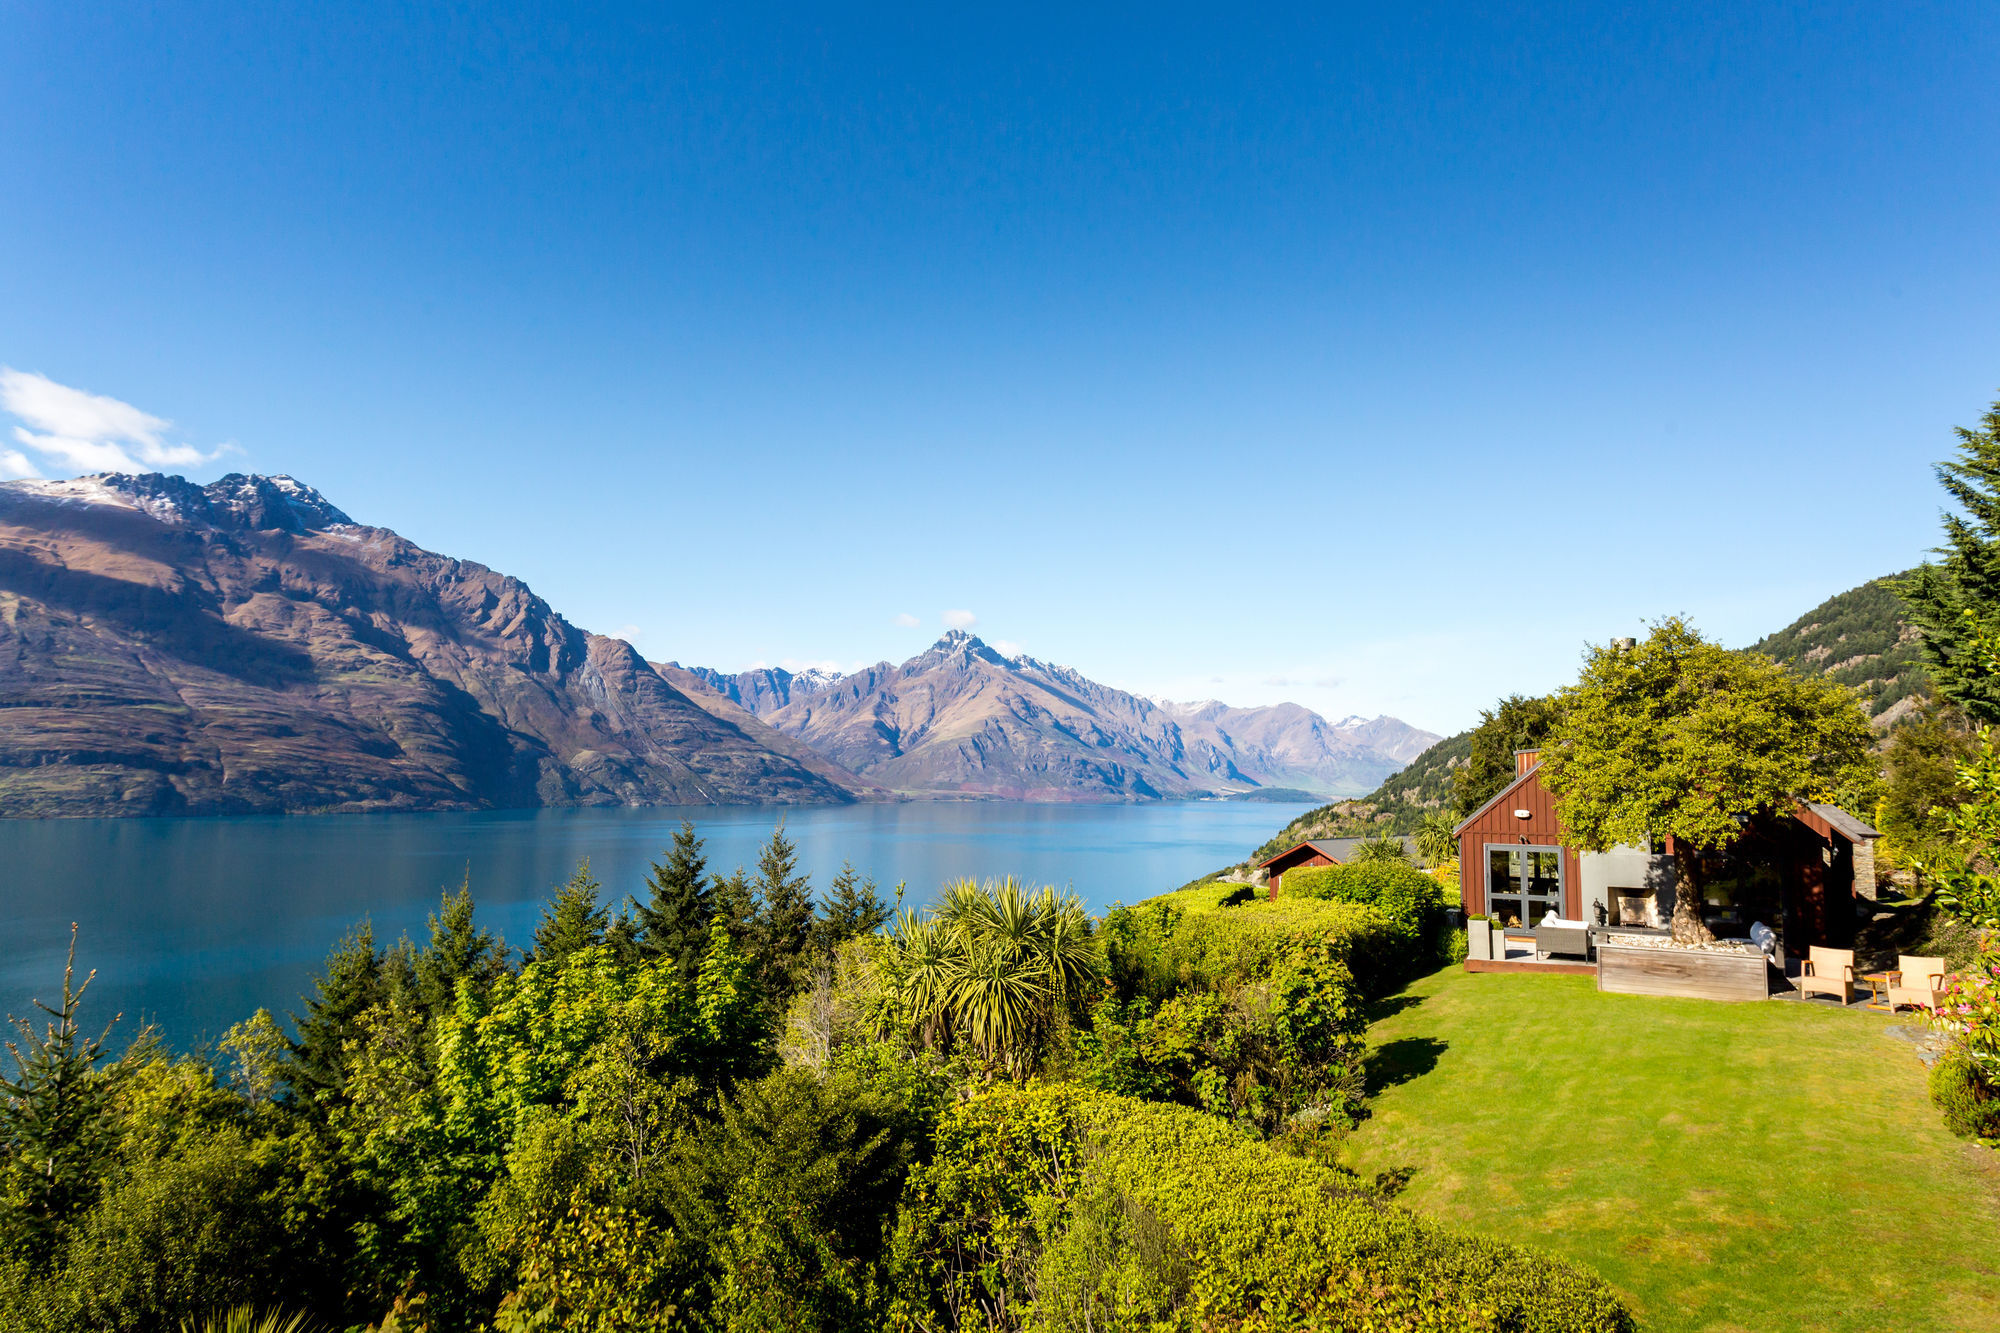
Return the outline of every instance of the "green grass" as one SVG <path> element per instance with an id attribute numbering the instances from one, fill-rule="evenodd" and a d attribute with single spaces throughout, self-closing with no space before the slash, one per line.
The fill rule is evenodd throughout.
<path id="1" fill-rule="evenodd" d="M 1952 1139 L 1927 1101 L 1923 1069 L 1909 1045 L 1887 1036 L 1887 1015 L 1786 1002 L 1739 1004 L 1599 994 L 1589 978 L 1470 973 L 1447 968 L 1385 1002 L 1371 1032 L 1371 1113 L 1344 1150 L 1348 1164 L 1365 1173 L 1415 1167 L 1401 1201 L 1420 1213 L 1582 1262 L 1613 1284 L 1649 1330 L 2000 1330 L 2000 1169 L 1992 1154 Z"/>

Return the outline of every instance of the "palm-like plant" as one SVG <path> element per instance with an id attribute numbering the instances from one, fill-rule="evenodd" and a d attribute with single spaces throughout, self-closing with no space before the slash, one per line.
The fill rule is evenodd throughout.
<path id="1" fill-rule="evenodd" d="M 1441 865 L 1457 854 L 1457 840 L 1454 834 L 1455 821 L 1452 815 L 1443 811 L 1436 811 L 1425 815 L 1416 834 L 1417 850 L 1424 861 L 1433 866 Z"/>
<path id="2" fill-rule="evenodd" d="M 1384 835 L 1377 838 L 1367 839 L 1358 843 L 1352 851 L 1351 858 L 1355 863 L 1363 864 L 1374 862 L 1405 862 L 1409 859 L 1407 847 L 1400 838 Z"/>
<path id="3" fill-rule="evenodd" d="M 199 1321 L 182 1321 L 182 1333 L 306 1333 L 317 1326 L 303 1313 L 290 1314 L 275 1308 L 261 1312 L 249 1306 L 240 1306 Z"/>
<path id="4" fill-rule="evenodd" d="M 1040 1039 L 1100 972 L 1092 921 L 1072 894 L 1059 898 L 1050 886 L 1034 891 L 1010 878 L 981 885 L 965 879 L 947 886 L 936 909 L 927 917 L 902 912 L 892 928 L 886 966 L 914 1034 L 929 1046 L 959 1040 L 1018 1075 L 1031 1067 Z"/>

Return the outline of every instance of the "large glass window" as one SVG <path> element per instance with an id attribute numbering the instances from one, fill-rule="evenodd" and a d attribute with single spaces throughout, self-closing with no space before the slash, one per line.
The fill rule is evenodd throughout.
<path id="1" fill-rule="evenodd" d="M 1562 856 L 1559 848 L 1488 845 L 1487 850 L 1487 914 L 1501 926 L 1533 926 L 1551 911 L 1562 914 Z"/>

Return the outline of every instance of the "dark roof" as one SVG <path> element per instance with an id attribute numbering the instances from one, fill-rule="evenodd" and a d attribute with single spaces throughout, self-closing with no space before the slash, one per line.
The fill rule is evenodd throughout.
<path id="1" fill-rule="evenodd" d="M 1260 863 L 1260 867 L 1266 867 L 1304 848 L 1308 847 L 1338 863 L 1344 863 L 1351 859 L 1354 848 L 1370 839 L 1355 837 L 1328 839 L 1311 839 L 1291 846 Z M 1414 838 L 1406 835 L 1397 835 L 1397 839 L 1408 849 L 1414 851 Z"/>
<path id="2" fill-rule="evenodd" d="M 1831 804 L 1806 802 L 1805 806 L 1851 841 L 1861 841 L 1873 839 L 1881 836 L 1879 831 L 1837 806 Z"/>

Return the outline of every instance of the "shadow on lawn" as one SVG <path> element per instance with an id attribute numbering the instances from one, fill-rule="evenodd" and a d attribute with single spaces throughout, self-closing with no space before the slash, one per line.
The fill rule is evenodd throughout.
<path id="1" fill-rule="evenodd" d="M 1431 1072 L 1449 1043 L 1430 1037 L 1408 1037 L 1391 1041 L 1373 1049 L 1365 1061 L 1366 1095 L 1373 1096 L 1387 1088 L 1406 1083 Z"/>
<path id="2" fill-rule="evenodd" d="M 1424 1003 L 1428 997 L 1421 994 L 1402 993 L 1385 997 L 1374 1002 L 1368 1009 L 1369 1022 L 1377 1022 L 1403 1012 Z"/>

